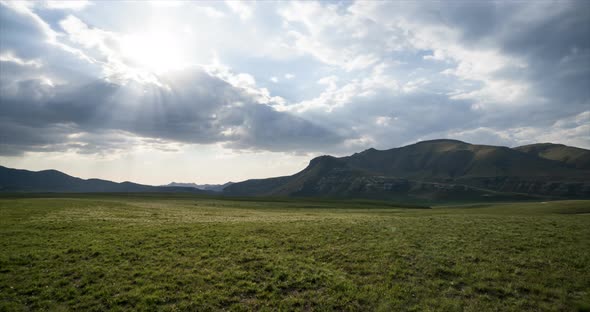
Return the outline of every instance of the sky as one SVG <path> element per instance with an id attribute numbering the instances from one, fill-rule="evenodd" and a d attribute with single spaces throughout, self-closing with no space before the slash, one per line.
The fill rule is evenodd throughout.
<path id="1" fill-rule="evenodd" d="M 292 174 L 304 168 L 313 157 L 325 154 L 344 156 L 370 148 L 389 149 L 429 139 L 448 138 L 479 144 L 515 146 L 547 141 L 590 149 L 590 1 L 493 1 L 409 2 L 345 1 L 304 2 L 102 1 L 47 1 L 25 2 L 0 0 L 0 165 L 31 170 L 56 169 L 75 176 L 158 185 L 173 182 L 217 183 Z"/>

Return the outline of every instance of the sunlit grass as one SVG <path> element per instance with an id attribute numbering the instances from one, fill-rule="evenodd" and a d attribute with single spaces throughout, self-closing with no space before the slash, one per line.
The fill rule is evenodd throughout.
<path id="1" fill-rule="evenodd" d="M 25 198 L 0 200 L 0 310 L 220 310 L 417 310 L 520 311 L 524 310 L 569 311 L 583 310 L 590 302 L 590 214 L 590 201 L 482 205 L 425 209 L 392 208 L 374 203 L 342 202 L 339 210 L 338 202 L 222 200 L 199 198 L 81 196 L 77 198 Z"/>

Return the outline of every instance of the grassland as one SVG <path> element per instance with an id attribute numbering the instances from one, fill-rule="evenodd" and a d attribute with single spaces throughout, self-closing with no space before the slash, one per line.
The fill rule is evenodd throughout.
<path id="1" fill-rule="evenodd" d="M 108 310 L 237 310 L 311 310 L 390 311 L 394 310 L 439 311 L 582 311 L 590 309 L 590 201 L 478 205 L 421 209 L 398 208 L 375 202 L 361 202 L 266 200 L 229 200 L 181 196 L 81 196 L 63 195 L 50 198 L 0 198 L 0 311 L 49 310 L 103 311 Z"/>

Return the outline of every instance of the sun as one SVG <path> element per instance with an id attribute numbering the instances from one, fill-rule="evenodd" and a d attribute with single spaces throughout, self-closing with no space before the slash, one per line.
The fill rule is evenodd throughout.
<path id="1" fill-rule="evenodd" d="M 170 32 L 150 32 L 148 33 L 141 33 L 128 35 L 124 37 L 120 44 L 121 51 L 126 60 L 134 65 L 146 70 L 157 73 L 161 73 L 181 69 L 187 65 L 185 54 L 186 49 L 183 49 L 183 40 L 177 34 Z"/>

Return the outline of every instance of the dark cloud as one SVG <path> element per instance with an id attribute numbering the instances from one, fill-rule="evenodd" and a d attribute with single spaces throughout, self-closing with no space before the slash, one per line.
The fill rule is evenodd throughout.
<path id="1" fill-rule="evenodd" d="M 31 16 L 0 6 L 0 53 L 8 51 L 25 61 L 39 59 L 41 66 L 24 65 L 9 61 L 0 61 L 0 155 L 18 155 L 28 151 L 58 151 L 69 150 L 95 154 L 127 147 L 134 144 L 149 144 L 163 149 L 167 141 L 193 144 L 222 143 L 229 148 L 280 151 L 354 151 L 364 144 L 387 148 L 423 138 L 454 133 L 465 138 L 480 139 L 484 142 L 510 142 L 510 138 L 498 135 L 496 130 L 523 127 L 549 128 L 560 119 L 573 118 L 590 108 L 590 1 L 544 3 L 539 10 L 533 2 L 486 2 L 460 1 L 448 3 L 394 3 L 380 9 L 383 20 L 364 19 L 359 22 L 366 30 L 365 37 L 323 29 L 320 43 L 331 47 L 330 51 L 362 51 L 383 60 L 394 60 L 401 55 L 409 55 L 407 67 L 428 66 L 430 86 L 437 86 L 436 90 L 418 89 L 412 92 L 374 88 L 362 96 L 355 95 L 347 102 L 328 112 L 315 110 L 292 114 L 278 111 L 260 101 L 248 91 L 198 67 L 171 75 L 157 77 L 160 84 L 137 82 L 132 79 L 101 79 L 105 71 L 101 64 L 85 61 L 83 56 L 50 42 L 53 31 Z M 415 51 L 403 44 L 413 33 L 399 30 L 393 21 L 401 16 L 417 24 L 445 26 L 458 31 L 457 43 L 463 48 L 488 50 L 523 61 L 527 67 L 506 66 L 485 78 L 526 83 L 529 87 L 525 103 L 492 103 L 484 110 L 473 109 L 476 98 L 455 99 L 449 94 L 467 83 L 463 78 L 439 74 L 443 67 L 453 69 L 458 61 L 438 61 L 421 59 L 433 51 Z M 339 83 L 343 86 L 348 78 L 361 80 L 373 68 L 369 66 L 366 72 L 355 71 L 341 75 Z M 95 47 L 84 50 L 96 58 L 108 62 L 109 57 Z M 388 69 L 403 87 L 402 66 Z M 476 80 L 471 88 L 476 91 L 486 83 Z M 398 45 L 403 51 L 388 51 L 389 44 Z M 301 92 L 296 99 L 309 99 L 311 95 Z M 75 47 L 77 42 L 66 40 L 65 32 L 60 38 Z M 418 72 L 406 68 L 408 77 Z M 348 148 L 347 141 L 361 142 Z M 341 73 L 331 68 L 326 73 Z M 574 129 L 584 129 L 576 122 Z M 361 141 L 365 135 L 373 140 Z M 477 60 L 484 64 L 489 60 Z"/>
<path id="2" fill-rule="evenodd" d="M 455 134 L 473 138 L 480 138 L 482 143 L 512 142 L 509 134 L 522 128 L 534 128 L 526 141 L 533 142 L 540 140 L 544 131 L 561 131 L 560 120 L 574 119 L 590 109 L 590 1 L 528 2 L 486 1 L 457 1 L 452 2 L 402 2 L 394 3 L 372 2 L 357 2 L 350 11 L 376 22 L 381 28 L 391 32 L 380 39 L 395 37 L 404 51 L 391 53 L 394 59 L 407 51 L 418 49 L 413 55 L 428 55 L 440 48 L 443 53 L 437 58 L 427 56 L 425 62 L 411 61 L 409 65 L 424 72 L 423 66 L 429 71 L 433 70 L 433 64 L 443 65 L 450 70 L 446 75 L 434 74 L 427 76 L 430 81 L 428 88 L 419 88 L 414 94 L 390 93 L 377 90 L 377 95 L 369 97 L 357 97 L 326 116 L 314 116 L 313 120 L 338 115 L 335 119 L 344 120 L 348 117 L 351 125 L 363 129 L 358 131 L 374 137 L 375 145 L 386 147 L 424 138 Z M 485 69 L 488 64 L 500 63 L 508 61 L 494 71 L 476 71 L 480 65 Z M 512 85 L 524 89 L 515 100 L 510 98 Z M 380 116 L 392 118 L 386 125 L 375 126 L 375 119 Z M 583 146 L 588 146 L 588 134 L 568 142 L 585 142 Z M 465 65 L 466 74 L 454 74 L 460 65 Z M 483 52 L 479 60 L 465 52 Z M 579 124 L 570 132 L 578 134 L 584 129 Z M 394 77 L 404 79 L 397 66 Z M 455 96 L 457 89 L 468 96 Z M 402 25 L 402 31 L 396 30 L 396 25 Z M 431 90 L 436 85 L 438 90 Z"/>
<path id="3" fill-rule="evenodd" d="M 46 41 L 50 38 L 43 27 L 24 13 L 9 9 L 0 3 L 0 41 L 2 50 L 10 49 L 18 56 L 22 58 L 36 58 L 44 55 L 43 53 L 46 49 Z"/>
<path id="4" fill-rule="evenodd" d="M 260 103 L 244 89 L 234 86 L 198 67 L 157 78 L 161 84 L 115 79 L 115 83 L 95 77 L 102 71 L 101 64 L 90 63 L 69 49 L 49 41 L 54 31 L 33 15 L 3 7 L 0 11 L 0 52 L 6 52 L 25 61 L 40 58 L 43 66 L 28 66 L 8 60 L 0 61 L 0 134 L 0 155 L 18 155 L 28 151 L 49 151 L 74 150 L 83 153 L 99 153 L 128 147 L 133 144 L 154 145 L 153 140 L 158 142 L 156 148 L 162 149 L 166 142 L 197 143 L 222 143 L 233 148 L 271 150 L 275 151 L 296 150 L 304 151 L 339 142 L 343 139 L 331 131 L 304 119 L 282 112 Z"/>
<path id="5" fill-rule="evenodd" d="M 506 55 L 520 59 L 527 64 L 526 68 L 500 71 L 496 73 L 496 78 L 506 78 L 526 81 L 533 86 L 531 93 L 545 97 L 550 101 L 539 107 L 537 113 L 543 111 L 546 118 L 551 119 L 561 118 L 587 110 L 590 102 L 590 30 L 590 2 L 583 0 L 573 1 L 541 2 L 487 2 L 463 1 L 448 3 L 438 3 L 421 6 L 423 10 L 417 9 L 414 16 L 428 23 L 445 25 L 460 31 L 462 44 L 466 47 L 496 49 Z M 536 108 L 526 107 L 530 111 Z"/>
<path id="6" fill-rule="evenodd" d="M 497 16 L 487 23 L 482 23 L 475 20 L 460 27 L 467 43 L 487 40 L 505 54 L 523 59 L 527 65 L 526 69 L 510 72 L 499 72 L 497 76 L 527 80 L 532 86 L 532 92 L 548 99 L 547 104 L 539 108 L 538 112 L 544 111 L 545 117 L 553 120 L 576 114 L 588 109 L 590 101 L 590 25 L 590 1 L 563 1 L 552 3 L 542 3 L 541 9 L 535 9 L 535 3 L 516 4 L 495 3 L 493 8 L 489 8 L 490 15 Z M 479 36 L 476 30 L 482 27 L 476 25 L 485 25 L 486 30 L 484 36 Z M 471 15 L 471 11 L 460 11 L 466 16 Z M 455 17 L 452 21 L 465 21 Z M 482 8 L 491 4 L 481 4 Z"/>
<path id="7" fill-rule="evenodd" d="M 314 115 L 314 120 L 320 120 L 331 128 L 342 129 L 348 128 L 347 138 L 355 138 L 360 133 L 369 135 L 374 140 L 367 142 L 366 146 L 353 147 L 354 152 L 364 148 L 372 147 L 385 149 L 404 144 L 430 135 L 434 133 L 441 133 L 450 129 L 458 128 L 460 129 L 478 127 L 481 122 L 481 112 L 474 111 L 469 109 L 471 102 L 463 100 L 451 100 L 444 94 L 437 94 L 421 92 L 392 96 L 389 90 L 381 90 L 372 97 L 358 97 L 352 100 L 355 105 L 347 105 L 327 115 L 322 114 Z M 383 119 L 383 123 L 379 125 L 378 119 Z"/>
<path id="8" fill-rule="evenodd" d="M 194 70 L 181 76 L 182 80 L 175 79 L 173 88 L 168 89 L 154 85 L 146 85 L 130 82 L 124 86 L 100 80 L 83 86 L 73 88 L 66 86 L 51 87 L 38 80 L 20 81 L 14 93 L 0 95 L 0 113 L 3 127 L 2 154 L 13 154 L 26 151 L 64 149 L 72 149 L 67 143 L 85 139 L 76 135 L 75 140 L 67 135 L 82 133 L 92 133 L 118 130 L 141 137 L 155 138 L 187 143 L 224 143 L 233 148 L 281 151 L 288 150 L 308 150 L 340 142 L 341 138 L 330 131 L 301 118 L 277 111 L 266 105 L 258 103 L 244 91 L 202 71 Z M 95 140 L 85 148 L 103 145 L 113 147 L 110 137 L 105 137 L 102 143 Z"/>

